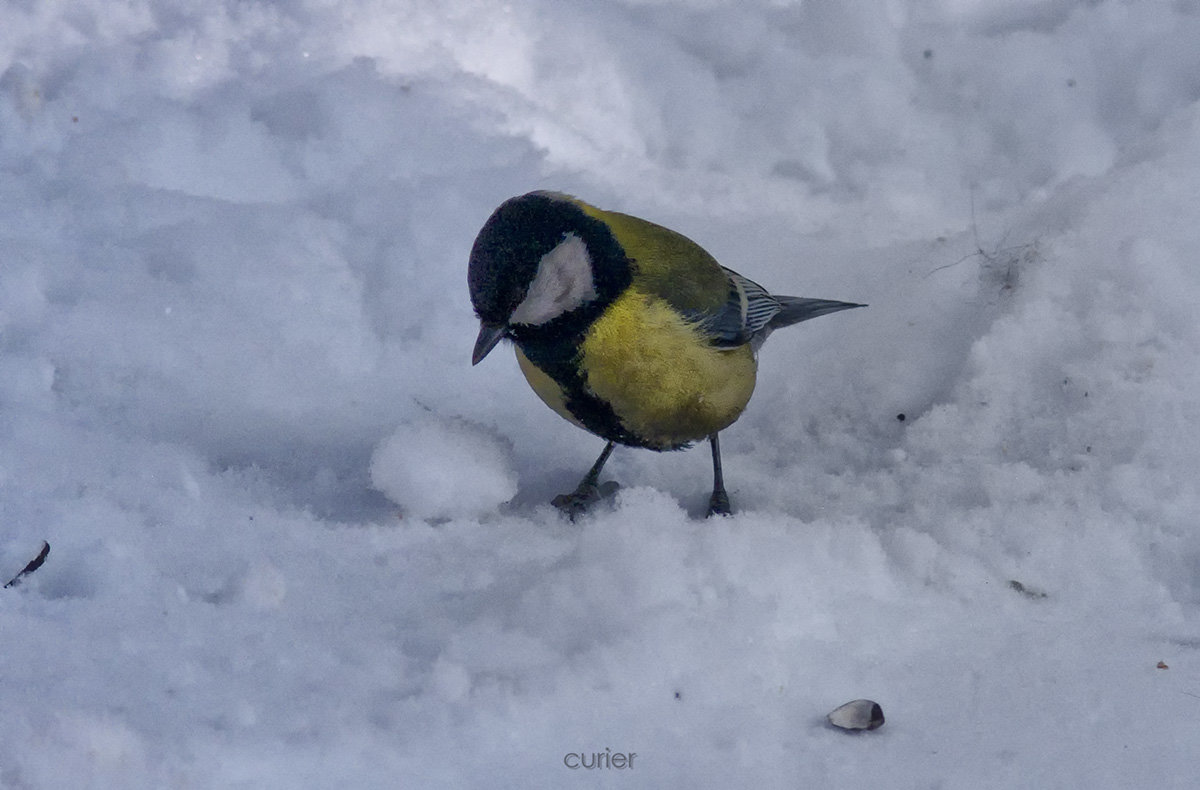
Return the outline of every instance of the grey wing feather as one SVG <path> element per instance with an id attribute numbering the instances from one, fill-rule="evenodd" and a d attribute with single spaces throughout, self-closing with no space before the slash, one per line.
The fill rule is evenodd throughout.
<path id="1" fill-rule="evenodd" d="M 724 269 L 731 281 L 731 298 L 736 291 L 740 302 L 744 307 L 744 330 L 748 335 L 753 336 L 761 332 L 770 325 L 783 308 L 780 299 L 772 295 L 761 286 L 729 269 Z"/>
<path id="2" fill-rule="evenodd" d="M 699 322 L 715 346 L 730 348 L 749 343 L 756 351 L 774 329 L 834 312 L 864 305 L 838 301 L 773 295 L 756 283 L 727 268 L 722 267 L 729 280 L 729 296 L 718 312 L 705 315 Z"/>
<path id="3" fill-rule="evenodd" d="M 780 308 L 766 290 L 726 268 L 721 267 L 726 274 L 729 288 L 726 300 L 715 312 L 705 312 L 694 316 L 699 327 L 714 346 L 725 348 L 737 347 L 748 343 L 755 331 L 765 325 Z"/>

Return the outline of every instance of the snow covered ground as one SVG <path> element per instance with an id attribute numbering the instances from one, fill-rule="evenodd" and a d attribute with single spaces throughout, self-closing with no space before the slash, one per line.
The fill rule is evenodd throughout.
<path id="1" fill-rule="evenodd" d="M 1200 2 L 1111 0 L 513 0 L 12 0 L 0 6 L 0 574 L 9 579 L 49 541 L 46 565 L 0 596 L 0 788 L 1194 787 L 1200 751 Z M 470 242 L 492 209 L 507 196 L 554 188 L 682 230 L 732 267 L 778 292 L 871 303 L 775 334 L 762 350 L 759 388 L 744 417 L 721 436 L 735 517 L 701 520 L 710 481 L 707 448 L 667 455 L 618 449 L 607 472 L 625 485 L 613 503 L 571 525 L 544 503 L 575 484 L 602 445 L 541 405 L 504 349 L 471 368 L 475 326 L 464 283 Z M 853 736 L 824 724 L 829 709 L 860 696 L 880 702 L 888 724 Z M 565 756 L 636 753 L 626 768 L 569 769 Z"/>

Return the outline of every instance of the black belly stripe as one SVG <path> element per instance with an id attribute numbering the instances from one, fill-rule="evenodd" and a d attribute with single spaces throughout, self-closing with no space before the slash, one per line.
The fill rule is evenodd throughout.
<path id="1" fill-rule="evenodd" d="M 555 381 L 562 390 L 566 409 L 591 432 L 605 439 L 629 446 L 659 450 L 678 449 L 651 444 L 627 430 L 610 404 L 590 391 L 577 363 L 582 333 L 561 332 L 561 327 L 554 334 L 563 339 L 551 339 L 536 336 L 543 333 L 524 331 L 514 328 L 513 335 L 521 350 L 530 361 Z"/>

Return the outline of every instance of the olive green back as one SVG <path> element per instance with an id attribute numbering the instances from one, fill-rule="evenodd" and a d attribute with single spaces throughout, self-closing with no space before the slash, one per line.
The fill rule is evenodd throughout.
<path id="1" fill-rule="evenodd" d="M 729 295 L 728 279 L 716 259 L 696 243 L 681 234 L 653 223 L 623 213 L 604 211 L 580 202 L 585 212 L 607 223 L 634 265 L 634 286 L 647 293 L 660 297 L 677 309 L 690 314 L 715 312 L 721 309 Z"/>

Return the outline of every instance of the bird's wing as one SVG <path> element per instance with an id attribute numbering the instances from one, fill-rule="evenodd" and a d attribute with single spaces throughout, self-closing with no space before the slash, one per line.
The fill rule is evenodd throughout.
<path id="1" fill-rule="evenodd" d="M 721 265 L 699 245 L 677 232 L 632 216 L 588 207 L 588 211 L 608 224 L 626 253 L 634 270 L 634 285 L 643 292 L 663 300 L 692 323 L 714 347 L 732 349 L 749 343 L 755 351 L 774 329 L 858 305 L 827 300 L 771 295 L 760 285 Z"/>
<path id="2" fill-rule="evenodd" d="M 756 283 L 725 267 L 721 267 L 729 282 L 728 298 L 719 309 L 698 316 L 698 325 L 715 346 L 725 348 L 738 346 L 749 343 L 756 351 L 773 330 L 841 310 L 865 306 L 860 304 L 821 299 L 773 295 Z"/>
<path id="3" fill-rule="evenodd" d="M 756 340 L 756 336 L 769 331 L 768 324 L 782 309 L 781 302 L 756 283 L 725 267 L 721 267 L 728 280 L 728 296 L 719 309 L 698 316 L 698 324 L 704 334 L 709 337 L 712 344 L 718 347 L 735 347 Z"/>

